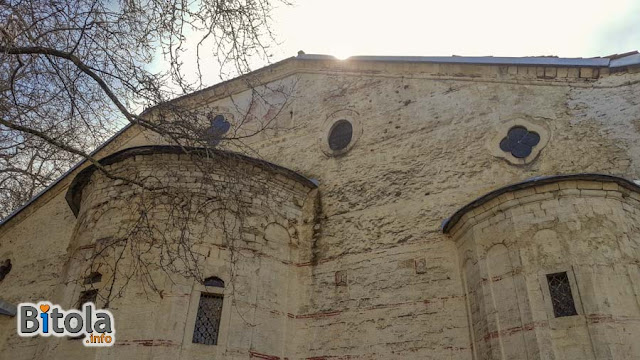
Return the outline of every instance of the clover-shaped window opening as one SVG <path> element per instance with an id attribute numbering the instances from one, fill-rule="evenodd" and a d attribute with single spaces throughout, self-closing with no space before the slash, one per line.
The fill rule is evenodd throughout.
<path id="1" fill-rule="evenodd" d="M 203 282 L 204 285 L 207 286 L 215 287 L 224 288 L 225 285 L 223 280 L 217 277 L 213 276 L 211 277 L 207 277 Z"/>
<path id="2" fill-rule="evenodd" d="M 8 275 L 12 268 L 11 260 L 9 259 L 5 259 L 5 260 L 0 262 L 0 281 L 1 281 Z"/>
<path id="3" fill-rule="evenodd" d="M 212 113 L 207 114 L 207 118 L 210 122 L 210 126 L 206 130 L 205 136 L 207 143 L 211 146 L 215 146 L 219 144 L 223 137 L 231 128 L 231 124 L 225 119 L 224 115 L 219 114 L 214 116 Z"/>
<path id="4" fill-rule="evenodd" d="M 508 130 L 507 136 L 500 141 L 500 149 L 506 152 L 510 152 L 515 158 L 525 158 L 531 154 L 533 147 L 537 145 L 540 141 L 540 137 L 538 133 L 530 131 L 526 128 L 522 126 L 515 126 Z"/>
<path id="5" fill-rule="evenodd" d="M 348 121 L 343 119 L 338 121 L 334 123 L 329 132 L 328 140 L 329 148 L 334 151 L 344 150 L 350 143 L 352 139 L 353 135 L 353 128 L 352 124 Z"/>

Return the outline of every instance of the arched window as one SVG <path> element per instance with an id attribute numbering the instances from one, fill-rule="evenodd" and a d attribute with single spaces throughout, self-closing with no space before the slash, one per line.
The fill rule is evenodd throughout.
<path id="1" fill-rule="evenodd" d="M 210 345 L 217 345 L 220 323 L 222 314 L 223 296 L 221 293 L 209 293 L 201 292 L 200 297 L 193 334 L 192 342 L 195 343 Z M 204 279 L 203 284 L 208 287 L 213 287 L 224 288 L 224 281 L 217 277 L 213 276 Z"/>
<path id="2" fill-rule="evenodd" d="M 203 284 L 206 286 L 217 287 L 224 288 L 224 281 L 217 277 L 213 276 L 212 277 L 208 277 L 204 280 Z"/>
<path id="3" fill-rule="evenodd" d="M 577 315 L 576 309 L 567 272 L 559 272 L 561 273 L 546 274 L 550 295 L 555 317 L 564 317 Z"/>

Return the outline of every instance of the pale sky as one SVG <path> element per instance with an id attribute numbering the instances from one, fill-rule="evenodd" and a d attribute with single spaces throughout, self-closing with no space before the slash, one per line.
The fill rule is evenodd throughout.
<path id="1" fill-rule="evenodd" d="M 292 0 L 293 6 L 280 5 L 273 15 L 273 27 L 280 44 L 274 45 L 272 63 L 296 55 L 300 49 L 309 54 L 327 54 L 342 58 L 354 55 L 473 56 L 529 56 L 556 55 L 562 57 L 593 57 L 640 50 L 640 0 L 537 0 L 529 1 L 507 0 L 453 0 L 431 1 L 399 0 Z M 203 67 L 206 86 L 220 82 L 215 61 L 209 63 Z M 188 72 L 192 67 L 195 74 L 195 64 L 186 63 L 183 69 Z M 254 67 L 259 68 L 268 63 L 257 63 Z"/>
<path id="2" fill-rule="evenodd" d="M 566 57 L 585 57 L 600 56 L 640 49 L 640 0 L 537 0 L 529 1 L 507 0 L 456 0 L 426 1 L 394 0 L 390 1 L 368 0 L 296 0 L 293 7 L 279 9 L 274 17 L 276 30 L 282 43 L 278 50 L 282 53 L 282 58 L 294 55 L 299 49 L 309 53 L 323 53 L 343 57 L 351 55 L 408 55 L 431 56 L 466 55 L 522 56 L 555 55 Z"/>

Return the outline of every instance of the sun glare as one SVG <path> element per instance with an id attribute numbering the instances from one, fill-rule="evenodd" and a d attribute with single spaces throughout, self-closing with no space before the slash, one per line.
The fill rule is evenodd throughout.
<path id="1" fill-rule="evenodd" d="M 348 58 L 353 55 L 347 50 L 335 50 L 330 53 L 339 60 L 344 60 Z"/>

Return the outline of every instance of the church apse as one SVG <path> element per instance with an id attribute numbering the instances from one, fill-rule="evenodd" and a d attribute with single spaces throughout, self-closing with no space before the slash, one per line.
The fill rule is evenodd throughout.
<path id="1" fill-rule="evenodd" d="M 296 320 L 290 315 L 297 313 L 299 286 L 309 268 L 296 265 L 310 261 L 317 192 L 315 183 L 292 171 L 260 160 L 218 150 L 186 149 L 164 146 L 150 146 L 123 150 L 102 160 L 101 164 L 109 169 L 109 177 L 94 167 L 87 168 L 76 177 L 67 194 L 67 200 L 78 219 L 70 249 L 73 259 L 66 276 L 72 282 L 90 269 L 101 271 L 101 282 L 89 285 L 97 290 L 96 301 L 102 307 L 106 301 L 120 320 L 117 340 L 122 344 L 136 344 L 142 341 L 163 345 L 163 357 L 196 359 L 205 356 L 253 352 L 267 356 L 286 357 L 295 352 L 294 344 L 284 341 L 288 333 L 296 332 Z M 64 300 L 72 304 L 87 285 L 66 286 Z M 123 297 L 109 296 L 128 280 L 130 286 Z M 146 296 L 154 306 L 144 306 L 138 299 Z M 141 263 L 149 266 L 149 273 L 140 272 Z M 148 356 L 143 346 L 138 356 Z M 113 351 L 132 351 L 123 346 Z M 117 270 L 110 259 L 120 262 Z M 142 335 L 141 328 L 154 330 Z M 113 288 L 114 271 L 119 274 Z M 106 257 L 95 257 L 100 253 L 111 254 Z M 139 259 L 156 259 L 145 263 Z"/>
<path id="2" fill-rule="evenodd" d="M 613 176 L 594 174 L 578 174 L 538 178 L 501 188 L 481 197 L 459 210 L 443 224 L 443 230 L 456 244 L 466 300 L 474 359 L 623 359 L 640 352 L 640 346 L 635 339 L 640 330 L 640 239 L 637 235 L 640 224 L 640 189 L 635 183 Z"/>

